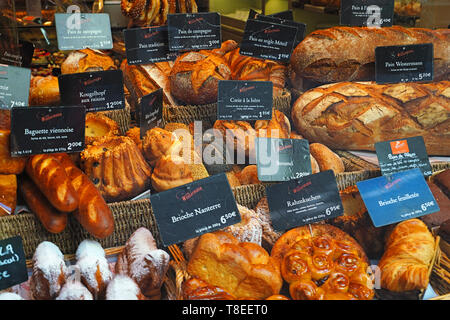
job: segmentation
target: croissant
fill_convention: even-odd
[[[420,220],[416,219],[412,219],[401,222],[397,225],[390,235],[386,244],[386,249],[379,263],[379,267],[381,271],[381,286],[386,289],[396,292],[400,292],[425,289],[427,287],[429,280],[428,268],[434,254],[435,240],[425,224]]]

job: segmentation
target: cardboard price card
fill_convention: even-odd
[[[419,82],[424,81],[432,81],[434,76],[434,51],[432,42],[427,44],[395,46],[389,46],[377,47],[375,50],[375,77],[377,83]]]
[[[377,154],[379,164],[382,174],[385,175],[403,171],[415,168],[419,168],[425,176],[430,176],[432,173],[432,168],[429,160],[424,141],[422,136],[407,138],[375,143],[376,154]]]
[[[77,12],[73,13],[55,13],[55,24],[59,50],[78,50],[87,48],[96,49],[113,49],[113,44],[109,14],[103,13],[82,13]]]
[[[169,51],[168,36],[168,30],[167,26],[159,26],[161,27],[141,28],[127,29],[123,30],[126,50],[127,62],[130,65],[146,64],[165,61],[170,61],[176,59],[178,53]]]
[[[389,27],[393,25],[394,7],[394,0],[341,0],[340,15],[340,25],[355,26],[380,27]]]
[[[323,220],[335,218],[343,214],[343,207],[336,181],[334,174],[332,170],[322,172],[297,179],[269,186],[266,189],[267,198],[273,227],[275,230],[282,231],[295,227],[318,222]]]
[[[432,193],[430,190],[420,169],[416,168],[410,170],[394,173],[388,176],[383,176],[359,182],[357,184],[358,189],[367,208],[370,216],[375,226],[379,227],[418,217],[436,212],[440,210]]]
[[[123,79],[123,75],[121,70],[109,70],[107,71],[102,71],[68,74],[60,75],[58,78],[62,104],[67,105],[82,105],[86,107],[86,112],[92,112],[116,110],[125,108],[124,90]]]
[[[14,157],[35,155],[36,154],[81,152],[84,148],[85,144],[85,108],[82,106],[65,106],[60,107],[16,107],[11,109],[11,156]]]
[[[0,241],[0,291],[11,287],[15,285],[20,284],[28,280],[28,275],[25,256],[24,252],[22,238],[18,236],[6,239]]]
[[[272,182],[277,181],[287,181],[300,178],[311,174],[312,173],[309,149],[309,142],[304,139],[288,139],[266,138],[256,138],[256,156],[258,177],[260,181],[268,181]]]
[[[237,207],[235,198],[225,174],[221,173],[213,176],[190,183],[185,185],[152,195],[150,199],[153,210],[163,244],[167,246],[200,236],[205,233],[212,232],[240,222],[241,217]]]
[[[28,105],[29,94],[31,74],[31,70],[23,68],[12,66],[4,65],[0,65],[0,109],[10,109],[17,106],[24,106]]]
[[[172,51],[184,51],[220,48],[222,40],[221,31],[221,22],[220,15],[215,12],[210,13],[192,13],[168,14],[168,21],[169,43],[169,49]]]
[[[222,120],[240,120],[244,121],[255,120],[272,120],[273,90],[273,83],[269,81],[250,81],[228,80],[220,80],[218,86],[218,96],[217,119]]]
[[[255,20],[247,20],[242,41],[240,48],[240,54],[257,58],[273,60],[283,62],[289,62],[297,37],[297,28],[290,26],[277,23]]]

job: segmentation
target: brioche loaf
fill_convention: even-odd
[[[450,29],[442,29],[434,30],[418,28],[406,28],[398,26],[378,28],[358,27],[348,27],[340,26],[311,32],[295,49],[291,57],[291,63],[295,85],[299,84],[296,77],[300,76],[321,83],[328,83],[344,81],[374,80],[375,48],[379,46],[407,45],[427,43],[433,43],[434,49],[434,80],[448,80],[450,76],[450,53],[448,49],[450,38]]]
[[[450,81],[445,81],[431,83],[403,83],[382,85],[371,82],[346,82],[324,85],[308,91],[298,98],[293,107],[291,116],[296,130],[311,142],[317,142],[322,143],[331,148],[353,150],[374,150],[374,143],[378,142],[415,136],[423,136],[428,154],[433,155],[450,155]]]

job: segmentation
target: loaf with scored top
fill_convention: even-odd
[[[299,77],[321,83],[330,83],[344,81],[374,80],[375,66],[375,48],[379,46],[410,45],[415,44],[432,43],[434,50],[434,80],[449,80],[450,74],[450,50],[448,49],[450,40],[450,29],[439,29],[435,30],[420,28],[405,28],[398,26],[378,28],[337,26],[329,29],[317,30],[309,34],[295,49],[291,57],[290,76],[295,88],[301,90]]]
[[[344,82],[324,85],[307,91],[296,101],[292,109],[292,119],[296,130],[311,142],[320,142],[331,148],[351,150],[374,150],[374,143],[382,141],[418,136],[423,136],[428,154],[433,155],[450,155],[450,81],[441,81],[433,83],[417,83],[379,84],[372,82]]]

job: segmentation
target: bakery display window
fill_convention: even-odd
[[[449,262],[450,250],[450,54],[449,3],[439,0],[371,0],[374,6],[361,5],[361,0],[77,0],[3,0],[0,9],[0,300],[263,300],[270,309],[270,300],[444,300],[450,294]]]

